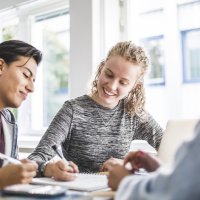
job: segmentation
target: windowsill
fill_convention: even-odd
[[[18,141],[18,145],[20,149],[34,149],[36,147],[40,140],[42,136],[42,135],[19,135]]]
[[[39,142],[42,136],[42,134],[40,135],[19,135],[18,141],[19,153],[19,159],[23,159],[28,157],[30,153],[32,153],[35,148]]]

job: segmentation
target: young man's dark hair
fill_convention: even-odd
[[[9,64],[14,61],[18,60],[18,57],[21,56],[28,57],[32,57],[36,62],[38,66],[42,59],[42,53],[37,49],[31,45],[22,41],[18,40],[10,40],[8,41],[7,41],[0,43],[0,58],[4,59],[4,61],[8,64]]]

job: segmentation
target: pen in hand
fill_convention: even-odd
[[[73,173],[78,173],[79,171],[77,166],[72,162],[68,162],[63,155],[59,150],[57,146],[55,145],[53,145],[52,148],[59,157],[63,160],[66,165],[68,165],[68,170],[66,171]]]
[[[1,160],[5,160],[12,164],[20,164],[22,163],[18,160],[14,158],[8,156],[4,154],[0,153],[0,158]]]
[[[75,171],[74,170],[70,165],[69,163],[65,158],[59,151],[56,145],[53,145],[52,148],[59,157],[71,168],[71,170]]]
[[[58,156],[68,164],[70,164],[68,162],[64,157],[59,151],[56,145],[53,145],[52,148]]]

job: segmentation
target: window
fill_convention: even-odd
[[[16,35],[18,31],[18,25],[19,21],[18,18],[14,18],[16,19],[13,19],[9,21],[8,22],[7,24],[2,27],[2,40],[4,41],[12,39],[15,39],[17,35]]]
[[[200,82],[200,40],[200,29],[196,29],[196,30],[183,31],[182,34],[183,55],[183,81],[186,82]]]
[[[164,69],[164,49],[163,42],[164,40],[162,36],[158,36],[154,37],[148,38],[141,40],[142,45],[145,49],[149,55],[150,59],[150,71],[149,73],[147,82],[150,84],[154,85],[161,84],[165,84]]]
[[[64,9],[42,15],[35,16],[33,20],[32,29],[32,39],[33,43],[40,47],[43,53],[43,58],[42,69],[40,69],[42,76],[42,81],[36,89],[36,92],[41,90],[38,88],[42,86],[42,95],[40,103],[36,100],[33,104],[40,104],[40,110],[43,111],[40,116],[44,116],[41,119],[37,117],[38,111],[34,115],[34,110],[32,110],[33,114],[32,121],[33,119],[32,128],[35,129],[39,129],[43,127],[47,127],[57,112],[61,107],[64,102],[68,99],[68,88],[69,66],[69,13],[67,9]],[[41,127],[37,127],[39,123]],[[41,125],[41,121],[43,122]]]
[[[44,133],[44,131],[50,122],[64,102],[68,97],[69,56],[69,0],[54,0],[50,2],[49,0],[43,0],[41,1],[34,1],[22,4],[16,2],[15,6],[10,9],[0,12],[0,40],[2,41],[12,39],[17,39],[25,41],[40,49],[43,53],[43,59],[37,71],[38,71],[35,84],[35,92],[29,96],[27,100],[23,102],[20,108],[13,110],[18,122],[20,135],[25,135],[27,134],[32,135]]]
[[[16,39],[18,30],[19,26],[18,28],[19,19],[15,17],[16,18],[13,18],[9,20],[4,24],[3,25],[1,31],[1,35],[2,41],[8,41],[6,40]],[[13,108],[11,109],[14,114],[16,119],[17,119],[17,113],[18,115],[17,109]]]

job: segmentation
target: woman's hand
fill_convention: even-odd
[[[124,166],[117,164],[109,168],[108,181],[108,185],[111,189],[112,187],[112,190],[117,190],[118,187],[122,179],[126,176],[130,175],[131,173],[131,172],[127,170]]]
[[[111,157],[111,158],[105,161],[102,165],[100,169],[100,171],[105,172],[109,170],[109,168],[117,164],[123,165],[123,163],[124,163],[122,159],[119,159]]]
[[[124,163],[125,166],[128,163],[130,163],[132,168],[132,172],[138,171],[140,168],[144,168],[146,171],[151,172],[156,170],[161,164],[161,162],[155,157],[154,157],[147,153],[140,151],[136,151],[138,152],[129,152],[127,156],[125,156]]]
[[[61,160],[60,160],[56,162],[51,162],[47,164],[45,168],[44,175],[48,177],[54,177],[54,179],[59,180],[66,181],[70,181],[75,179],[76,178],[76,174],[74,173],[79,173],[78,166],[72,162],[70,160],[67,164],[65,161]]]
[[[11,164],[7,165],[4,167],[0,168],[0,188],[3,188],[9,185],[24,183],[29,183],[31,182],[33,177],[36,175],[37,167],[38,167],[36,163],[25,159],[21,161],[23,163],[21,164]]]

